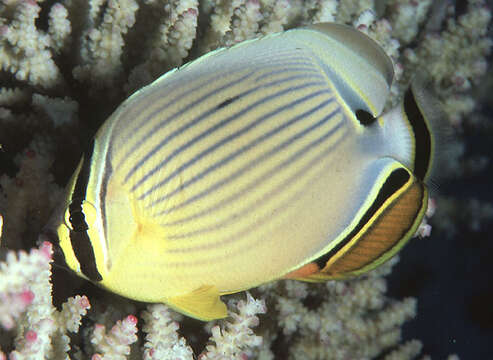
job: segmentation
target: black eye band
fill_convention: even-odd
[[[82,232],[88,230],[89,228],[85,220],[85,217],[82,208],[82,198],[78,198],[73,200],[69,206],[69,213],[70,215],[69,220],[72,227],[73,231],[78,232]]]
[[[87,231],[89,227],[85,220],[85,216],[83,212],[82,204],[86,196],[86,192],[90,174],[92,156],[94,149],[94,139],[83,156],[83,163],[77,178],[72,195],[71,202],[69,206],[69,220],[72,226],[70,233],[70,237],[72,248],[81,268],[82,273],[88,278],[93,281],[101,281],[102,277],[97,268],[95,256],[91,241],[88,235]]]

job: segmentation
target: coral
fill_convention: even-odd
[[[345,282],[330,281],[324,284],[308,284],[292,281],[259,287],[270,309],[275,308],[278,324],[282,332],[282,341],[290,350],[288,359],[347,359],[374,358],[398,345],[401,339],[401,327],[404,322],[414,317],[416,313],[416,300],[411,298],[398,302],[385,297],[386,282],[383,276],[389,273],[399,259],[392,259],[382,267],[361,278]],[[406,359],[418,354],[415,347],[404,344],[397,351],[411,354]],[[272,341],[281,336],[268,330],[264,336]],[[413,344],[420,343],[416,340]]]
[[[422,68],[427,69],[430,85],[442,102],[449,121],[458,130],[479,131],[485,122],[475,115],[478,103],[473,90],[480,86],[486,72],[492,41],[487,32],[492,15],[483,0],[468,0],[464,11],[458,11],[449,1],[378,0],[39,0],[3,0],[0,5],[0,221],[1,254],[7,258],[0,266],[0,313],[2,358],[19,359],[68,359],[87,359],[164,359],[169,358],[192,359],[194,353],[203,358],[315,358],[319,359],[362,358],[410,359],[421,351],[421,344],[414,339],[399,346],[401,324],[415,316],[416,301],[410,298],[399,301],[387,297],[385,276],[395,264],[395,259],[375,272],[351,281],[310,284],[287,281],[266,285],[251,293],[267,302],[267,315],[263,303],[248,295],[246,300],[230,299],[231,320],[208,326],[212,336],[206,346],[208,334],[200,325],[190,326],[189,320],[177,320],[173,312],[162,304],[150,305],[139,314],[140,305],[89,289],[82,291],[69,281],[49,281],[51,249],[47,244],[33,248],[37,237],[60,198],[63,186],[76,165],[80,153],[96,129],[127,95],[169,70],[216,48],[278,31],[315,22],[328,21],[350,24],[378,41],[394,62],[395,77],[388,106],[399,100],[413,75]],[[444,228],[451,237],[458,232],[458,224],[466,224],[473,231],[483,229],[493,217],[493,209],[488,201],[470,196],[463,199],[438,197],[434,228]],[[443,174],[476,175],[488,166],[489,154],[463,159],[468,150],[459,137],[450,147]],[[68,299],[56,309],[52,304],[52,293],[86,293]],[[421,236],[430,235],[430,225],[425,221],[418,231]],[[80,329],[82,315],[88,319]],[[428,216],[435,209],[431,201]],[[145,335],[136,332],[140,326]]]
[[[130,352],[130,344],[134,343],[137,339],[136,333],[137,331],[137,317],[130,315],[120,321],[120,320],[114,325],[108,334],[106,334],[104,325],[96,324],[91,337],[91,342],[96,348],[100,352],[104,353],[104,355],[97,353],[92,356],[91,360],[105,360],[103,359],[125,360]]]
[[[148,310],[143,312],[141,316],[145,322],[143,330],[146,334],[146,342],[144,345],[144,360],[159,359],[165,360],[168,359],[193,359],[193,353],[191,347],[187,346],[186,341],[178,336],[177,331],[179,327],[178,322],[172,320],[168,308],[162,304],[149,305]]]
[[[29,254],[21,251],[18,255],[11,251],[7,253],[6,262],[0,264],[0,297],[2,301],[2,308],[1,325],[6,329],[15,329],[17,335],[14,342],[15,350],[10,353],[9,359],[13,360],[32,359],[30,360],[51,358],[58,359],[70,349],[70,338],[66,335],[67,331],[76,333],[79,329],[81,317],[85,315],[90,306],[87,297],[77,296],[69,299],[63,305],[61,311],[57,311],[52,305],[50,277],[51,276],[50,267],[52,252],[52,247],[50,243],[45,242],[37,249],[32,249]]]
[[[70,31],[70,26],[66,18],[67,12],[60,3],[50,9],[50,26],[48,32],[38,30],[35,23],[41,9],[40,5],[35,0],[30,1],[8,1],[3,3],[0,8],[1,15],[0,20],[0,69],[14,73],[17,80],[26,81],[32,85],[38,85],[49,88],[60,83],[62,79],[59,69],[52,58],[59,51]]]
[[[214,359],[220,360],[235,359],[241,360],[249,357],[248,347],[252,348],[260,346],[262,342],[262,338],[255,335],[250,328],[259,325],[259,320],[256,314],[262,314],[266,312],[266,308],[263,301],[256,300],[247,292],[247,298],[245,302],[241,301],[237,302],[238,313],[232,313],[233,322],[227,322],[223,330],[217,325],[211,328],[212,336],[212,341],[216,344],[206,346],[206,352],[199,356],[199,360]]]
[[[135,13],[139,7],[135,0],[105,1],[90,1],[88,16],[86,20],[86,27],[82,30],[81,45],[79,50],[80,61],[81,65],[76,66],[73,70],[73,74],[75,79],[88,82],[96,86],[100,86],[111,87],[116,85],[115,81],[123,72],[122,58],[124,41],[123,37],[135,23]]]
[[[30,253],[20,252],[17,256],[13,251],[8,252],[6,262],[0,264],[0,325],[7,330],[15,329],[17,334],[15,341],[15,350],[10,353],[9,359],[13,360],[32,359],[56,359],[67,358],[67,353],[70,349],[70,338],[66,335],[67,331],[75,333],[79,330],[81,319],[91,306],[86,296],[77,296],[68,299],[62,306],[61,311],[56,310],[51,303],[51,275],[52,247],[50,243],[46,242],[36,249],[32,249]],[[261,338],[253,334],[250,328],[259,324],[256,314],[265,313],[265,306],[262,301],[253,299],[251,295],[247,294],[247,301],[238,301],[232,308],[238,308],[238,313],[230,312],[233,322],[225,322],[222,329],[217,324],[212,330],[215,346],[208,346],[202,357],[206,359],[220,359],[219,354],[224,354],[223,359],[232,359],[245,348],[259,346]],[[149,306],[142,316],[145,322],[143,331],[147,333],[143,359],[193,359],[193,354],[183,338],[179,338],[176,332],[178,325],[172,321],[166,306],[159,304]],[[97,352],[92,355],[91,360],[124,360],[131,350],[130,345],[137,341],[137,318],[133,315],[129,315],[118,321],[107,334],[104,325],[97,323],[92,329],[90,339]],[[6,355],[0,351],[0,358]]]

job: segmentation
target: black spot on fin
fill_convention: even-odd
[[[358,109],[355,113],[356,117],[361,124],[361,125],[366,126],[368,126],[372,124],[376,121],[376,118],[370,113],[369,112],[362,109]]]

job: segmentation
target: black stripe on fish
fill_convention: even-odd
[[[332,256],[336,254],[349,242],[355,237],[381,207],[387,199],[406,184],[410,180],[410,175],[407,170],[400,168],[393,171],[387,178],[374,201],[360,220],[355,228],[341,241],[332,249],[328,253],[323,255],[314,261],[318,265],[320,269],[323,269]]]
[[[70,237],[72,248],[81,268],[81,272],[90,279],[94,281],[101,281],[102,277],[97,268],[94,252],[91,242],[87,232],[89,228],[85,220],[85,216],[83,210],[82,205],[85,199],[90,173],[92,156],[94,151],[94,139],[83,156],[83,162],[74,187],[69,208],[69,220],[71,224]]]

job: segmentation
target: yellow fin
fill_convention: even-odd
[[[227,306],[219,299],[219,291],[215,286],[209,285],[204,285],[188,294],[171,298],[166,301],[168,305],[185,314],[200,320],[207,321],[227,317]]]

